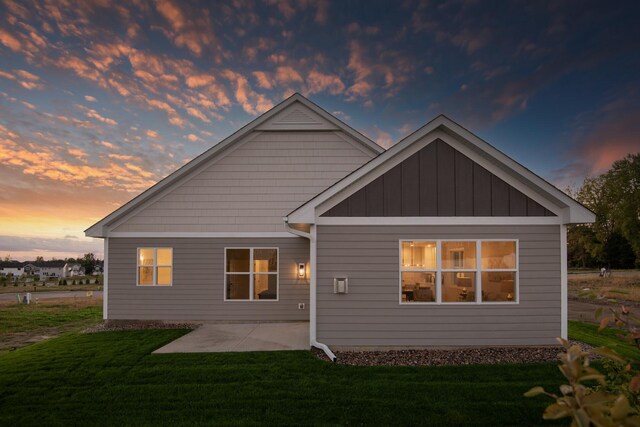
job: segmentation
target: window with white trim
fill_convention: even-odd
[[[173,249],[165,247],[147,247],[145,248],[138,248],[137,253],[137,286],[172,286],[173,254]]]
[[[420,240],[420,241],[400,241],[400,303],[512,303],[518,301],[518,249],[516,240]]]
[[[278,248],[225,248],[225,300],[278,300]]]

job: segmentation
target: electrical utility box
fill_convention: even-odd
[[[334,278],[334,293],[339,294],[344,294],[348,293],[348,278],[344,277],[340,277],[342,278]]]

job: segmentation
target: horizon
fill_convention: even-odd
[[[0,0],[0,148],[0,180],[0,254],[20,260],[79,257],[90,251],[103,258],[103,241],[84,237],[85,229],[297,91],[387,149],[441,113],[445,114],[560,189],[579,186],[585,178],[605,172],[617,160],[640,151],[640,30],[635,21],[640,5],[629,1],[610,5],[595,1],[582,1],[493,4],[458,1],[434,2],[405,0],[400,5],[383,2],[279,1],[187,3],[170,0],[124,5],[106,0],[73,3]]]

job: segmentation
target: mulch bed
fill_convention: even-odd
[[[179,322],[153,321],[107,321],[84,330],[83,333],[93,333],[111,331],[126,331],[135,330],[158,329],[195,329],[201,324],[197,323]]]
[[[383,351],[338,351],[334,352],[337,358],[335,363],[347,365],[372,366],[435,366],[458,365],[487,364],[524,363],[559,362],[559,355],[562,350],[561,346],[546,346],[544,347],[492,347],[449,349],[444,350],[436,349],[391,350]],[[313,348],[313,352],[319,359],[330,361],[323,351]],[[578,344],[585,350],[594,348],[587,344],[571,340],[571,344]]]

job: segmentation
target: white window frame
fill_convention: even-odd
[[[518,305],[520,301],[519,298],[519,239],[508,238],[480,239],[432,239],[424,238],[422,239],[400,239],[398,252],[399,256],[398,264],[399,268],[399,286],[398,301],[400,305],[407,306],[432,305],[457,305],[464,306],[487,305]],[[406,301],[402,302],[402,272],[419,272],[423,270],[404,269],[403,268],[402,259],[402,246],[403,242],[436,242],[436,270],[435,287],[436,301],[410,302]],[[451,272],[460,273],[471,272],[475,273],[475,300],[470,302],[450,302],[442,301],[442,273]],[[482,272],[514,272],[514,297],[513,301],[482,301]],[[442,269],[442,242],[475,242],[476,246],[476,264],[474,269]],[[481,264],[482,259],[481,250],[482,242],[515,242],[515,269],[482,269]],[[433,270],[424,270],[426,272],[433,272]]]
[[[161,287],[173,287],[174,255],[174,247],[155,247],[145,246],[143,247],[137,247],[136,254],[136,287],[152,287],[156,286]],[[167,285],[164,284],[162,285],[157,284],[157,274],[156,272],[158,267],[170,267],[171,269],[170,283]],[[153,284],[140,284],[140,276],[139,278],[140,267],[153,267]],[[154,256],[154,265],[140,265],[140,249],[149,249],[153,250]],[[171,265],[157,264],[158,259],[157,254],[158,249],[171,249]]]
[[[241,247],[224,247],[224,254],[223,279],[223,296],[225,302],[275,302],[279,301],[279,272],[280,266],[279,251],[279,247],[251,247],[243,246]],[[261,274],[276,275],[276,299],[254,299],[254,280],[255,274]],[[277,258],[277,268],[276,272],[268,272],[254,273],[254,249],[275,249]],[[228,275],[249,275],[249,299],[229,299],[227,293],[227,288],[226,284]],[[227,272],[227,250],[232,250],[234,249],[242,249],[250,251],[249,266],[249,272]]]

